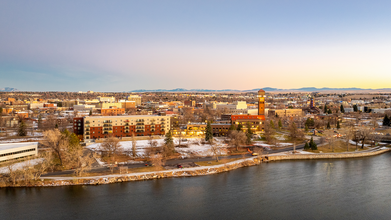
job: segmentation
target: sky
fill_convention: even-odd
[[[26,91],[129,91],[139,89],[251,89],[269,87],[285,89],[306,87],[359,88],[390,88],[391,76],[391,1],[331,0],[269,0],[247,1],[180,0],[176,1],[162,0],[153,1],[81,0],[58,1],[30,0],[0,0],[0,88],[11,87]]]

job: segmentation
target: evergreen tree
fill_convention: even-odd
[[[326,103],[324,106],[324,113],[327,113],[327,108],[328,110]]]
[[[246,142],[249,146],[252,142],[251,140],[253,133],[251,129],[250,123],[247,123],[247,130],[246,135],[247,139]]]
[[[327,124],[327,129],[330,129],[331,128],[330,123],[329,121]]]
[[[242,131],[243,126],[241,125],[243,124],[238,124],[237,129],[237,131]]]
[[[341,122],[337,121],[337,127],[335,128],[340,129],[340,123]]]
[[[305,132],[308,132],[309,131],[308,126],[306,123],[305,128]]]
[[[328,109],[327,114],[332,114],[332,113],[331,109]]]
[[[391,120],[388,116],[387,113],[384,117],[383,122],[383,126],[390,126],[391,122]]]
[[[42,127],[42,117],[40,114],[38,117],[38,128],[41,129]]]
[[[89,114],[91,117],[92,113],[92,110],[90,110]]]
[[[173,139],[171,131],[168,131],[165,136],[165,140],[164,138],[165,143],[167,146],[172,145],[173,145]]]
[[[212,128],[209,120],[207,123],[207,124],[205,132],[205,141],[213,141],[213,135]]]
[[[274,123],[272,119],[270,122],[270,124],[271,128],[275,129]]]
[[[353,111],[356,112],[358,112],[358,106],[356,105],[353,106]]]
[[[341,113],[345,113],[345,111],[343,105],[341,103],[340,109]]]
[[[27,127],[24,121],[25,120],[21,120],[20,124],[19,122],[18,135],[21,136],[26,136],[27,134],[26,127]]]
[[[56,122],[55,127],[57,130],[58,128],[58,124]]]
[[[231,124],[230,129],[229,127],[229,131],[231,131],[236,130],[236,128],[235,124]]]
[[[278,126],[279,129],[283,128],[282,127],[282,123],[281,119],[279,119]]]
[[[277,113],[276,112],[275,116],[277,119],[279,117]]]
[[[304,150],[306,150],[310,149],[310,147],[307,141],[304,146]]]
[[[312,136],[309,144],[309,148],[310,146],[311,150],[317,150],[317,145],[314,141]]]

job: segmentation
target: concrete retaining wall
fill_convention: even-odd
[[[364,157],[378,155],[386,152],[391,151],[391,149],[383,149],[376,151],[366,152],[358,153],[360,152],[354,153],[340,153],[320,154],[298,154],[294,155],[294,154],[289,155],[285,155],[267,156],[267,157],[269,161],[288,160],[301,160],[322,159],[336,159],[351,158]]]

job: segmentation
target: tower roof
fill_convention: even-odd
[[[262,89],[261,88],[258,92],[258,93],[261,92],[266,92]]]

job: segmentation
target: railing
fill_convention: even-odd
[[[88,121],[86,121],[85,124],[90,124],[90,122]]]

